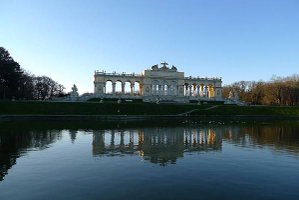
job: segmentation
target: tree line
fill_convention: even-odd
[[[239,96],[240,100],[248,103],[254,105],[283,105],[290,106],[299,105],[299,74],[295,74],[290,76],[284,77],[280,77],[274,76],[271,80],[267,82],[261,81],[255,82],[257,81],[239,81],[229,85],[223,87],[223,97],[228,98],[231,91]]]
[[[36,76],[26,71],[20,67],[19,63],[14,60],[6,49],[0,46],[0,100],[14,100],[12,99],[21,100],[49,100],[59,96],[63,96],[65,95],[64,91],[65,87],[53,80],[47,76]]]

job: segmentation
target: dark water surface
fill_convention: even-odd
[[[299,199],[299,121],[257,123],[249,122],[236,124],[232,123],[212,123],[208,124],[192,123],[149,123],[110,124],[87,123],[21,122],[17,123],[7,122],[0,122],[0,199],[149,199]]]

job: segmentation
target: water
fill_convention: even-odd
[[[249,122],[236,124],[227,123],[223,124],[175,123],[171,124],[143,123],[106,124],[88,123],[21,122],[17,123],[0,122],[0,199],[299,199],[299,122],[294,122],[253,123]]]

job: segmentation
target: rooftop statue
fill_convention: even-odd
[[[167,67],[168,63],[167,64],[164,60],[164,62],[161,62],[162,67],[160,68],[164,70],[170,69]]]
[[[176,68],[173,64],[171,70],[173,70],[177,71],[177,66]]]
[[[153,70],[159,69],[158,68],[158,64],[154,65],[150,68]]]
[[[152,66],[151,69],[154,70],[160,70],[167,71],[168,70],[177,71],[177,66],[176,68],[173,64],[171,68],[168,67],[168,63],[164,61],[164,62],[159,63],[161,64],[161,65],[160,69],[158,64]]]

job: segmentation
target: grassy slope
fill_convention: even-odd
[[[88,102],[84,103],[64,102],[0,102],[0,114],[34,114],[57,115],[96,115],[169,115],[182,113],[196,108],[198,107],[195,105],[168,105],[140,103],[123,103],[119,104],[115,103],[94,103]],[[203,106],[202,108],[207,108]]]
[[[214,109],[204,110],[212,105],[181,105],[163,104],[133,103],[123,103],[119,104],[113,103],[92,103],[88,102],[84,103],[62,102],[0,102],[0,115],[15,115],[30,114],[53,115],[171,115],[180,114],[191,110],[198,109],[198,110],[191,113],[191,115],[268,115],[299,116],[299,107],[281,107],[259,106],[228,106],[224,105],[215,107]]]
[[[225,105],[223,106],[219,106],[214,109],[208,110],[197,111],[192,113],[192,115],[262,115],[283,116],[299,116],[299,107],[288,107],[268,106],[229,106]]]

